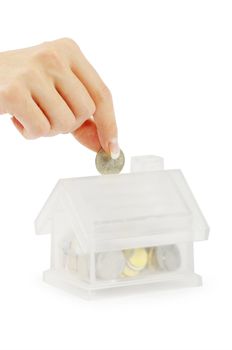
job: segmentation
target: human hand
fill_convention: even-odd
[[[71,39],[65,38],[50,42],[46,42],[34,47],[0,53],[0,114],[8,113],[12,115],[12,121],[20,133],[27,139],[32,139],[44,136],[49,136],[71,132],[78,141],[92,150],[97,151],[102,147],[106,152],[110,152],[113,158],[117,158],[119,151],[117,139],[117,129],[111,93],[100,77],[84,56],[77,44]]]

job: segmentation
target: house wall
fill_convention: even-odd
[[[66,276],[70,278],[84,280],[89,282],[90,276],[93,282],[95,278],[95,273],[89,271],[94,269],[93,265],[94,263],[94,256],[90,257],[91,255],[83,254],[78,243],[77,238],[77,234],[74,230],[67,215],[63,212],[57,212],[54,216],[52,224],[51,245],[51,270],[59,271],[66,274],[63,275],[64,278]],[[92,269],[89,268],[91,263]]]

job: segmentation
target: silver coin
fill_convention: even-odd
[[[103,149],[99,149],[101,150],[97,153],[95,160],[96,167],[99,173],[104,175],[107,174],[116,174],[120,173],[123,167],[125,162],[125,158],[123,153],[120,149],[120,154],[118,158],[116,159],[112,159],[110,154],[106,153]]]
[[[175,245],[168,245],[164,246],[160,246],[155,248],[157,261],[158,263],[160,268],[164,270],[172,271],[176,270],[180,267],[181,261],[180,253],[178,247]]]
[[[122,252],[120,251],[116,251],[112,252],[98,253],[96,257],[96,273],[98,278],[106,280],[114,280],[120,277],[125,265],[125,258]]]

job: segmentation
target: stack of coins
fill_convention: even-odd
[[[148,254],[146,249],[144,248],[139,248],[135,249],[131,249],[125,250],[123,252],[126,259],[126,264],[122,273],[122,276],[127,277],[133,277],[138,275],[146,266],[148,262]]]

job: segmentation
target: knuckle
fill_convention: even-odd
[[[71,119],[68,121],[67,122],[65,130],[65,132],[70,132],[72,129],[73,131],[73,129],[75,125],[75,119],[73,119],[75,118]]]
[[[30,140],[34,138],[30,137],[30,135],[28,133],[24,132],[23,131],[22,136],[25,138],[23,139]]]
[[[100,90],[98,90],[96,95],[98,102],[100,102],[111,101],[112,99],[112,97],[110,89],[104,84],[98,89]]]
[[[1,90],[1,95],[2,99],[9,103],[14,103],[20,99],[22,94],[22,88],[21,88],[19,83],[18,82],[14,82],[9,84],[2,89]]]
[[[86,118],[89,118],[94,115],[94,114],[96,110],[95,104],[92,102],[90,103],[85,107],[82,109],[82,113],[80,113],[81,115],[82,116]]]
[[[78,50],[80,51],[80,47],[78,45],[75,41],[76,40],[74,40],[70,38],[66,37],[64,38],[58,39],[58,44],[69,49],[73,49]]]
[[[39,82],[41,80],[39,72],[34,68],[30,67],[25,70],[25,71],[20,74],[19,79],[24,81],[25,82]]]
[[[60,43],[70,47],[70,46],[72,47],[79,48],[79,46],[77,44],[72,38],[68,37],[64,37],[60,39],[59,40]]]
[[[63,63],[61,58],[60,55],[55,48],[50,46],[51,45],[46,45],[38,51],[35,56],[36,56],[36,59],[44,66],[50,68],[60,69],[63,68]]]
[[[90,115],[88,116],[93,116],[96,111],[96,107],[94,103],[91,101],[91,103],[89,105],[88,110],[89,108],[89,113]]]
[[[36,138],[34,137],[33,136],[33,135],[25,129],[24,129],[21,134],[22,134],[23,137],[27,140],[32,140]]]
[[[67,133],[71,131],[74,128],[75,124],[75,119],[73,118],[65,118],[67,119],[57,121],[53,128],[56,132],[61,133]]]
[[[48,123],[42,123],[35,125],[32,130],[30,130],[29,134],[31,138],[35,139],[40,137],[47,136],[50,130],[50,127]]]

